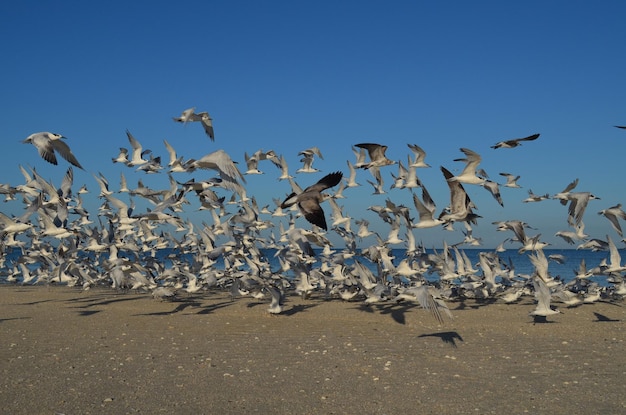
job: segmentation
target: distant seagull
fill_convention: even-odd
[[[303,167],[297,170],[296,169],[296,173],[315,173],[320,171],[312,167],[313,162],[316,155],[321,159],[323,159],[322,153],[318,147],[311,147],[311,148],[301,151],[297,154],[303,156],[300,160],[303,164]]]
[[[349,170],[349,177],[348,177],[346,186],[349,187],[356,187],[360,186],[360,184],[356,182],[356,167],[348,160],[347,159],[347,163]]]
[[[316,183],[304,189],[301,193],[297,194],[293,192],[284,200],[280,207],[284,209],[297,204],[307,221],[327,231],[327,226],[323,210],[320,205],[325,199],[321,192],[329,188],[337,185],[341,180],[343,176],[341,172],[334,172],[325,176]]]
[[[566,205],[567,204],[569,200],[568,198],[569,194],[578,184],[579,179],[577,178],[568,184],[564,190],[559,193],[555,194],[552,199],[559,199],[562,205]]]
[[[372,143],[361,143],[355,145],[356,147],[366,149],[369,155],[370,161],[361,165],[355,163],[355,167],[365,168],[378,167],[395,164],[396,162],[387,158],[385,154],[388,147],[389,146]]]
[[[426,156],[425,151],[419,146],[415,144],[407,144],[407,145],[414,155],[414,160],[410,164],[411,167],[421,168],[425,168],[432,167],[428,164],[424,160]]]
[[[519,180],[520,176],[518,175],[516,176],[505,172],[501,172],[500,175],[506,178],[507,182],[502,186],[507,187],[514,188],[518,188],[522,187],[517,184],[517,180]]]
[[[549,199],[549,194],[541,195],[537,195],[533,193],[531,189],[528,190],[529,197],[523,200],[524,204],[525,203],[537,202]]]
[[[73,165],[84,170],[66,143],[60,140],[67,137],[62,136],[62,135],[49,132],[40,132],[32,134],[26,138],[23,142],[33,144],[37,149],[41,157],[48,162],[55,165],[58,164],[55,152],[55,150],[58,151],[61,156]]]
[[[623,233],[618,219],[626,220],[626,213],[622,209],[622,204],[618,203],[617,205],[604,209],[597,213],[606,217],[610,222],[612,226],[619,235],[621,237],[623,237]]]
[[[466,158],[460,158],[453,161],[463,161],[467,163],[461,174],[452,177],[447,181],[456,181],[461,183],[474,184],[482,184],[486,181],[484,177],[479,177],[476,170],[482,159],[479,154],[467,148],[462,148],[459,150],[465,154]]]
[[[209,169],[217,171],[222,181],[222,187],[235,191],[241,195],[244,190],[238,179],[245,183],[245,179],[229,155],[225,151],[221,149],[206,155],[201,158],[190,163],[190,168],[194,169],[198,168],[203,169]]]
[[[127,166],[139,166],[145,164],[149,162],[149,160],[143,158],[143,156],[152,152],[151,150],[143,150],[143,148],[139,141],[135,139],[133,135],[131,134],[129,130],[126,130],[127,137],[132,148],[131,160],[128,161]]]
[[[616,126],[618,125],[614,126],[615,127],[621,129],[626,129],[626,126]]]
[[[214,131],[212,123],[212,119],[208,113],[209,112],[205,112],[195,113],[195,107],[193,107],[183,111],[180,117],[173,117],[173,121],[179,122],[185,124],[188,122],[201,122],[206,133],[209,138],[214,142]]]
[[[521,142],[526,141],[532,141],[536,139],[541,135],[539,134],[534,134],[528,137],[512,139],[503,141],[501,141],[490,147],[495,149],[502,148],[513,148],[518,146],[521,145]]]
[[[584,240],[589,236],[583,232],[585,227],[584,222],[581,221],[579,225],[573,225],[575,231],[559,231],[555,233],[555,236],[558,236],[564,239],[568,244],[574,244],[576,240]]]

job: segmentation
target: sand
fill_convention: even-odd
[[[626,413],[626,337],[625,332],[626,310],[623,302],[586,304],[549,318],[549,323],[534,324],[528,314],[534,307],[530,297],[515,305],[450,302],[455,319],[440,326],[428,312],[414,305],[388,303],[366,306],[358,302],[288,297],[283,315],[267,314],[268,301],[246,298],[232,299],[224,292],[209,292],[191,296],[182,295],[172,302],[154,300],[148,293],[122,293],[103,288],[82,292],[80,288],[0,285],[0,357],[2,374],[0,400],[3,414],[193,413],[198,414],[419,414]]]

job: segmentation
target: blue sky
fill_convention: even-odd
[[[3,110],[0,116],[5,149],[0,166],[2,181],[15,186],[24,182],[17,166],[35,167],[43,177],[59,184],[69,164],[49,165],[21,140],[38,130],[62,133],[86,172],[75,170],[75,188],[86,182],[91,191],[88,203],[94,213],[100,203],[93,173],[102,172],[116,189],[121,171],[133,186],[140,178],[153,187],[169,187],[166,174],[147,175],[111,162],[121,147],[127,147],[126,128],[146,147],[165,157],[164,138],[185,158],[198,158],[221,147],[244,167],[244,152],[272,149],[286,157],[292,171],[299,167],[298,151],[317,145],[325,157],[314,164],[322,173],[297,175],[300,186],[310,185],[324,174],[337,170],[347,173],[346,160],[355,161],[350,146],[364,141],[389,145],[388,157],[405,162],[410,142],[423,147],[433,168],[417,172],[440,210],[449,203],[448,189],[438,166],[460,172],[460,146],[482,154],[482,166],[494,180],[502,182],[499,171],[520,175],[521,189],[502,189],[505,206],[501,208],[482,187],[465,186],[483,217],[473,231],[490,248],[509,235],[497,232],[491,221],[525,219],[548,243],[565,246],[553,233],[567,229],[567,209],[554,200],[533,204],[521,203],[529,191],[554,194],[579,177],[578,191],[590,191],[602,199],[591,201],[583,221],[590,237],[620,239],[597,211],[626,200],[623,188],[612,185],[622,179],[626,132],[612,126],[626,124],[626,56],[623,52],[626,3],[613,1],[591,3],[582,1],[474,2],[402,2],[362,1],[338,2],[250,1],[181,3],[167,2],[45,2],[23,1],[0,5]],[[369,172],[361,171],[357,180],[364,186],[346,191],[340,203],[353,219],[366,218],[383,234],[388,228],[365,208],[390,200],[413,207],[409,190],[389,189],[386,195],[372,195]],[[272,198],[283,199],[291,189],[272,164],[260,164],[266,175],[247,178],[248,194],[256,197],[260,205],[272,204]],[[189,106],[212,115],[217,140],[209,141],[198,124],[183,126],[171,120]],[[464,236],[459,231],[415,230],[416,238],[431,246],[457,242]],[[540,138],[514,149],[490,149],[497,141],[540,133]],[[179,181],[212,177],[211,171],[175,176]],[[21,202],[2,203],[2,212],[20,213]],[[191,207],[188,213],[196,221],[212,221],[208,215]],[[388,188],[397,166],[382,170]]]

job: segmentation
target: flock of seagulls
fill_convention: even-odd
[[[558,312],[553,303],[560,302],[569,307],[604,299],[622,299],[626,292],[623,274],[626,268],[612,239],[591,239],[584,231],[584,215],[590,201],[598,198],[589,192],[576,192],[577,179],[555,195],[535,195],[530,189],[525,204],[555,199],[567,207],[567,223],[570,229],[556,234],[572,245],[578,243],[581,249],[608,250],[608,258],[590,270],[583,261],[569,283],[549,274],[549,260],[562,261],[563,257],[546,257],[540,234],[527,235],[530,225],[516,219],[492,224],[510,235],[497,249],[480,251],[478,264],[470,262],[461,245],[480,246],[480,240],[471,233],[482,216],[463,186],[482,186],[503,206],[499,186],[481,167],[482,155],[468,148],[461,148],[464,158],[453,159],[466,165],[456,176],[444,166],[439,167],[449,191],[449,204],[438,212],[431,195],[417,175],[418,169],[431,168],[422,147],[409,143],[406,161],[388,159],[386,144],[360,143],[353,145],[354,161],[347,160],[348,174],[337,171],[326,175],[310,186],[301,189],[295,178],[320,172],[313,165],[316,158],[323,159],[320,148],[312,147],[298,152],[302,166],[291,173],[285,157],[273,151],[244,152],[245,172],[226,151],[219,149],[198,158],[184,159],[166,139],[167,164],[126,130],[129,148],[122,147],[112,161],[142,173],[167,175],[168,187],[154,190],[139,180],[136,187],[129,187],[123,172],[116,191],[104,174],[93,174],[99,189],[100,206],[97,212],[88,212],[82,205],[87,186],[74,190],[73,166],[84,170],[61,135],[48,132],[33,133],[23,141],[33,145],[44,160],[57,166],[56,152],[70,163],[59,187],[41,177],[34,168],[28,170],[20,166],[25,182],[15,186],[3,184],[0,189],[7,201],[23,201],[24,213],[16,217],[0,213],[1,265],[5,281],[25,284],[60,283],[88,288],[102,284],[118,289],[144,290],[160,300],[211,289],[227,289],[233,297],[246,296],[269,299],[268,313],[280,314],[291,290],[305,298],[317,296],[369,303],[382,302],[412,302],[430,311],[439,322],[452,316],[446,302],[467,298],[515,302],[528,295],[535,299],[537,306],[529,315],[539,322]],[[370,230],[368,219],[349,217],[340,203],[348,189],[360,186],[357,179],[367,170],[374,194],[385,194],[392,189],[411,193],[414,207],[397,204],[387,197],[384,204],[368,207],[390,228],[387,236]],[[259,206],[254,196],[248,195],[245,175],[262,174],[261,163],[274,164],[277,180],[289,182],[290,192],[284,198],[277,193],[273,206]],[[461,225],[464,238],[460,244],[445,245],[432,253],[416,242],[414,232],[437,226],[453,231]],[[505,241],[512,244],[535,266],[531,275],[516,274],[514,264],[499,257]],[[215,139],[210,114],[190,108],[173,118],[176,123],[200,122],[211,141]],[[626,216],[620,204],[599,211],[610,223],[613,230],[622,238],[621,222]],[[195,224],[183,215],[192,198],[196,198],[212,223]],[[526,137],[499,141],[491,149],[510,149],[539,138],[538,133]],[[198,169],[214,171],[217,176],[203,180],[193,178],[179,183],[173,176],[179,173],[193,173]],[[502,172],[505,187],[518,188],[519,175]],[[396,167],[392,185],[385,185],[383,172]],[[343,247],[333,246],[328,236],[331,231],[342,239]],[[7,262],[7,250],[19,250],[18,260]],[[158,259],[158,253],[168,248],[168,263]],[[404,248],[404,257],[394,258],[392,249]],[[138,213],[137,199],[151,207]],[[300,215],[310,226],[297,226]],[[594,277],[604,277],[606,284],[600,285]]]

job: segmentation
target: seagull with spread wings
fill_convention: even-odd
[[[69,146],[64,142],[61,139],[67,138],[59,134],[48,132],[38,132],[28,136],[23,142],[33,144],[42,158],[48,162],[54,165],[58,164],[56,155],[56,151],[66,160],[73,165],[84,170],[72,152]]]
[[[541,134],[534,134],[527,137],[513,139],[501,141],[490,147],[495,149],[502,148],[513,148],[519,146],[522,142],[527,141],[532,141],[537,139],[540,135]]]
[[[206,133],[209,138],[214,142],[214,131],[212,123],[212,119],[208,112],[195,113],[195,107],[192,107],[183,111],[180,117],[173,117],[173,121],[179,122],[185,124],[188,122],[201,122]]]
[[[323,210],[320,205],[326,198],[321,192],[329,188],[337,185],[341,180],[343,176],[341,172],[334,172],[325,176],[316,183],[306,188],[300,193],[291,193],[282,203],[280,207],[284,209],[297,204],[307,221],[327,231],[327,226]]]

